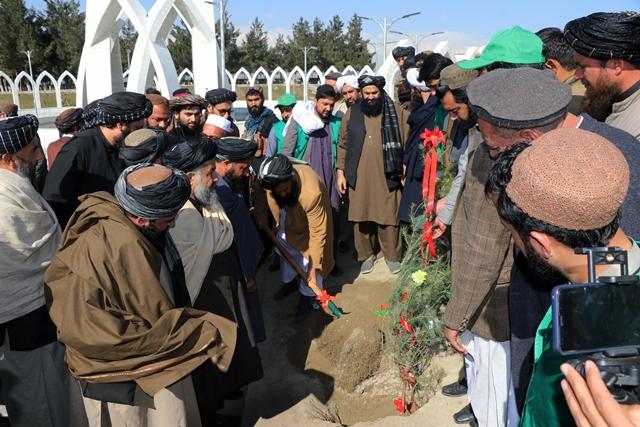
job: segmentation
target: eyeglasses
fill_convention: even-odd
[[[231,114],[233,111],[233,109],[231,108],[227,109],[216,109],[219,115],[227,114]]]

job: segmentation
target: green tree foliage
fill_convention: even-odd
[[[28,71],[27,56],[23,53],[28,50],[33,50],[33,61],[35,61],[37,56],[34,51],[39,45],[37,38],[38,32],[37,26],[39,22],[37,14],[34,10],[29,10],[25,5],[24,0],[0,0],[0,50],[0,68],[11,77],[15,77],[19,72],[24,70]]]
[[[267,67],[269,62],[269,50],[267,33],[265,31],[262,22],[257,18],[255,18],[251,25],[251,26],[240,49],[243,61],[241,65],[249,70],[254,71],[260,67]]]
[[[181,20],[175,24],[170,33],[168,44],[168,49],[173,59],[173,61],[177,71],[181,71],[186,68],[192,69],[192,51],[191,36],[189,31],[185,26]]]
[[[240,49],[238,45],[238,39],[240,35],[240,31],[236,29],[231,21],[231,17],[225,9],[224,14],[224,25],[225,47],[225,68],[232,73],[235,73],[242,65],[242,57]],[[219,47],[221,42],[219,29],[220,27],[220,21],[216,20],[216,36]]]
[[[345,36],[344,37],[346,43],[345,50],[347,53],[347,59],[350,65],[354,66],[356,68],[360,68],[365,66],[371,64],[372,55],[369,52],[367,46],[368,40],[362,38],[362,23],[360,18],[355,13],[348,24]]]
[[[84,26],[85,13],[80,11],[80,6],[78,0],[46,0],[46,8],[43,15],[44,23],[44,30],[48,39],[44,54],[47,62],[46,69],[56,76],[67,70],[75,74],[77,72],[83,45],[85,25]]]
[[[135,28],[129,19],[126,19],[123,24],[120,30],[119,35],[120,52],[121,56],[122,66],[122,70],[125,71],[130,68],[131,55],[132,57],[134,50],[138,34]]]

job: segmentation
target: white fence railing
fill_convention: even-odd
[[[64,91],[74,91],[77,87],[77,79],[71,72],[65,71],[56,79],[51,73],[44,71],[34,78],[24,71],[20,72],[13,80],[4,72],[0,71],[0,95],[2,100],[12,102],[18,106],[22,112],[32,112],[37,111],[38,115],[44,117],[57,115],[63,109],[75,105],[75,97],[69,96],[67,103],[63,98]],[[226,70],[227,87],[235,91],[242,86],[259,85],[263,86],[266,101],[275,101],[280,93],[293,91],[294,86],[304,87],[305,80],[309,86],[325,83],[325,75],[331,72],[351,73],[359,76],[366,73],[374,73],[370,66],[366,66],[358,70],[350,65],[341,70],[332,65],[323,72],[316,66],[311,67],[306,74],[298,65],[288,72],[277,66],[270,74],[265,68],[261,67],[252,73],[243,67],[233,74]],[[192,83],[194,77],[191,69],[185,68],[179,75],[179,81],[181,85],[188,85]],[[284,86],[284,90],[274,91],[275,86]],[[129,74],[126,70],[123,75],[125,81]]]

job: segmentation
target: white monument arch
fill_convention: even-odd
[[[146,87],[156,85],[165,97],[169,97],[172,91],[180,87],[174,63],[167,48],[166,42],[174,22],[179,15],[191,34],[194,84],[194,91],[199,94],[220,86],[219,66],[220,51],[217,45],[214,24],[215,20],[213,5],[202,0],[157,0],[148,12],[138,0],[87,0],[85,40],[78,72],[76,100],[77,106],[85,105],[93,100],[107,96],[113,92],[124,90],[124,81],[121,60],[121,51],[118,39],[120,27],[118,21],[124,17],[129,19],[139,35],[131,59],[126,90],[143,93]]]

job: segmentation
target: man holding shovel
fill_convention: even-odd
[[[334,266],[332,213],[328,192],[322,181],[312,168],[305,163],[292,160],[284,155],[280,154],[265,159],[260,168],[258,177],[262,186],[266,191],[268,206],[275,220],[277,238],[269,229],[264,231],[273,238],[280,256],[286,258],[281,260],[281,279],[291,291],[295,290],[296,276],[303,272],[305,277],[297,280],[298,288],[302,295],[298,308],[297,317],[309,312],[318,296],[322,297],[323,279],[327,277]]]

